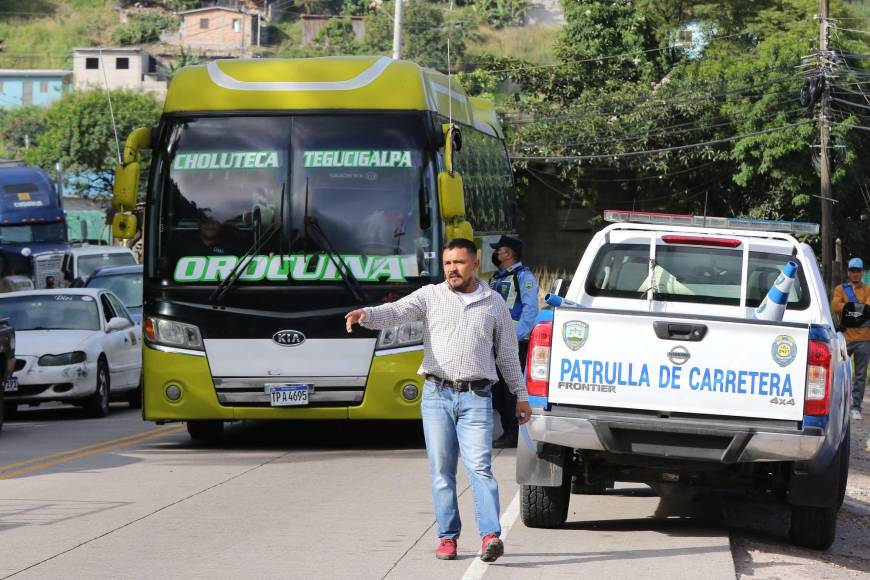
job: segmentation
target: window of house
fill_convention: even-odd
[[[199,21],[199,28],[202,29],[208,29],[209,27],[209,19],[207,18],[201,18]]]
[[[95,57],[87,57],[86,60],[86,69],[93,70],[99,69],[99,59]]]
[[[233,19],[232,22],[232,27],[233,31],[237,33],[240,32],[241,26],[240,20],[238,19]]]
[[[129,57],[117,57],[116,60],[116,69],[121,70],[125,70],[129,69]]]
[[[41,81],[40,82],[39,89],[41,93],[47,93],[48,91],[48,81],[43,80]]]

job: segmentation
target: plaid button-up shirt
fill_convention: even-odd
[[[424,358],[418,373],[422,375],[430,374],[452,381],[467,381],[487,379],[495,383],[498,379],[497,366],[511,392],[515,393],[520,401],[528,400],[518,356],[518,346],[514,325],[507,307],[501,296],[479,281],[482,292],[467,305],[446,281],[436,285],[428,285],[393,303],[365,308],[365,319],[361,326],[372,329],[382,329],[418,320],[424,320]]]

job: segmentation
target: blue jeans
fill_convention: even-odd
[[[481,538],[489,534],[500,535],[498,486],[491,470],[493,415],[491,401],[491,386],[477,391],[456,392],[425,380],[421,408],[439,538],[456,538],[460,535],[461,525],[456,488],[456,476],[458,457],[460,453],[472,487],[475,509],[475,516]]]

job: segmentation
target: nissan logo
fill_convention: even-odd
[[[294,330],[280,330],[273,335],[272,340],[279,345],[284,346],[297,346],[303,343],[306,339],[305,335],[302,332]]]
[[[686,348],[682,346],[676,346],[668,353],[668,357],[671,362],[676,365],[680,366],[686,363],[690,358],[690,354]]]

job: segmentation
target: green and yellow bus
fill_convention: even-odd
[[[159,125],[136,130],[128,137],[115,180],[115,236],[130,238],[137,230],[135,207],[142,150],[152,150],[146,198],[144,269],[144,418],[153,421],[186,421],[192,438],[210,438],[219,435],[225,421],[250,419],[418,419],[423,326],[412,324],[378,332],[362,329],[346,334],[342,316],[352,308],[391,301],[443,278],[439,250],[447,238],[470,237],[483,249],[483,275],[492,270],[487,243],[515,230],[515,189],[503,136],[491,103],[470,96],[443,74],[384,57],[333,57],[329,58],[225,60],[181,69],[170,85]]]

